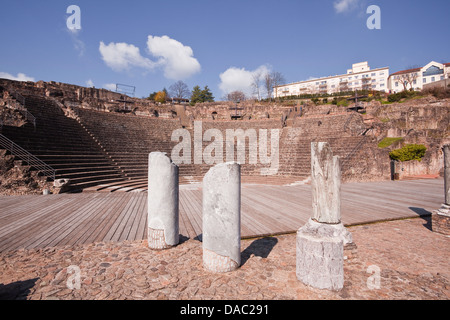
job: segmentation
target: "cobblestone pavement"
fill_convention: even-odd
[[[450,238],[430,231],[431,218],[419,218],[407,220],[386,222],[349,228],[358,249],[346,252],[344,288],[338,292],[314,289],[304,285],[295,278],[295,234],[242,241],[242,266],[236,271],[224,274],[215,274],[205,271],[202,266],[202,247],[199,241],[186,239],[178,246],[166,251],[150,251],[144,242],[112,243],[97,243],[85,246],[22,250],[0,253],[0,298],[41,300],[50,299],[116,299],[223,300],[349,299],[434,299],[446,300],[450,298]]]

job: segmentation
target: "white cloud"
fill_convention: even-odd
[[[102,56],[103,61],[111,68],[115,71],[121,71],[128,70],[132,67],[137,67],[142,68],[147,70],[151,70],[155,67],[155,63],[149,59],[144,57],[140,53],[140,49],[133,45],[125,43],[111,43],[107,45],[100,41],[100,45],[99,49]]]
[[[263,79],[266,74],[270,72],[270,68],[265,65],[263,65],[252,71],[247,70],[244,68],[240,68],[232,67],[228,69],[224,72],[220,74],[221,84],[220,82],[219,87],[224,94],[239,90],[243,92],[248,96],[252,96],[254,92],[252,85],[256,76],[259,76],[261,80]],[[261,92],[263,91],[263,88],[260,88]]]
[[[74,47],[78,52],[80,57],[84,55],[86,46],[84,42],[75,36],[72,37]]]
[[[23,73],[18,73],[17,76],[15,76],[5,72],[0,72],[0,78],[8,79],[12,80],[21,81],[30,81],[35,82],[35,79],[26,75]]]
[[[179,80],[187,78],[196,73],[200,72],[201,68],[200,64],[196,58],[194,58],[193,50],[188,46],[183,45],[182,43],[167,36],[157,37],[159,36],[148,36],[147,46],[148,52],[159,59],[158,64],[162,66],[164,70],[164,74],[167,79]]]
[[[116,84],[110,83],[109,84],[105,84],[104,83],[103,88],[111,91],[116,91]]]
[[[78,53],[80,57],[84,56],[85,50],[86,50],[86,46],[85,44],[79,37],[81,34],[81,29],[69,29],[67,28],[65,29],[69,35],[71,39],[75,50],[79,52]]]
[[[358,4],[359,0],[339,0],[334,2],[334,7],[337,13],[342,13],[350,11],[356,8]]]
[[[158,60],[154,61],[141,55],[139,48],[131,44],[123,43],[112,43],[105,45],[102,41],[99,48],[103,61],[111,68],[115,71],[122,71],[129,70],[133,67],[135,67],[150,71],[160,68],[164,69],[164,76],[169,79],[176,80],[181,80],[189,77],[196,73],[200,72],[201,68],[200,64],[193,54],[193,50],[188,46],[183,45],[182,43],[167,36],[158,37],[149,35],[147,42],[147,52]]]
[[[86,86],[89,87],[94,87],[94,84],[92,80],[90,79],[86,81]]]

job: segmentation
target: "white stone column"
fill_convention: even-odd
[[[217,273],[233,271],[239,267],[241,263],[241,214],[240,210],[241,204],[241,188],[240,165],[234,162],[229,162],[216,165],[208,171],[203,180],[203,233],[202,237],[203,247],[203,265],[206,270]]]
[[[444,202],[441,207],[441,208],[433,212],[432,217],[432,229],[433,231],[447,235],[450,235],[450,144],[448,144],[443,146],[444,160]]]
[[[161,250],[169,248],[179,243],[179,181],[178,168],[165,153],[158,152],[154,152],[149,154],[148,183],[148,244],[151,249]]]
[[[336,224],[341,222],[340,202],[341,180],[341,173],[339,157],[333,155],[332,150],[327,143],[320,142],[311,144],[311,178],[312,200],[313,214],[312,218],[319,223]]]
[[[445,198],[445,204],[450,207],[450,144],[448,144],[443,147],[444,159],[444,178]]]
[[[312,217],[297,233],[297,249],[296,273],[299,280],[306,284],[319,289],[339,290],[343,288],[344,280],[343,264],[344,260],[344,245],[352,243],[351,235],[341,222],[340,203],[340,188],[341,174],[339,158],[334,157],[328,143],[318,142],[311,144],[311,174],[312,204],[313,212]]]

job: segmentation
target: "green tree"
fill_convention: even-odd
[[[193,88],[190,100],[190,104],[193,105],[194,105],[197,103],[203,102],[202,99],[202,91],[198,85]]]
[[[209,86],[205,86],[203,90],[202,91],[202,98],[203,102],[214,102],[214,97],[212,93],[208,87]]]
[[[202,90],[198,85],[193,88],[191,97],[190,102],[191,105],[195,105],[196,103],[209,102],[214,102],[214,97],[208,86],[205,86],[203,90]]]
[[[152,92],[154,93],[151,93],[147,99],[149,100],[153,100],[154,102],[155,98],[156,94],[157,96],[157,92]]]

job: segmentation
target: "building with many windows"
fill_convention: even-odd
[[[421,90],[428,85],[441,81],[446,81],[446,79],[450,79],[450,63],[438,63],[433,61],[422,67],[409,69],[396,72],[390,75],[388,81],[389,89],[391,93],[396,93],[404,90],[408,90],[412,89],[417,91]]]
[[[274,87],[273,95],[276,97],[293,96],[305,94],[328,94],[359,90],[374,90],[384,92],[388,92],[388,87],[389,67],[379,68],[373,70],[369,67],[368,62],[363,62],[359,63],[353,64],[351,69],[347,70],[347,74],[343,75],[338,75],[298,82]]]

